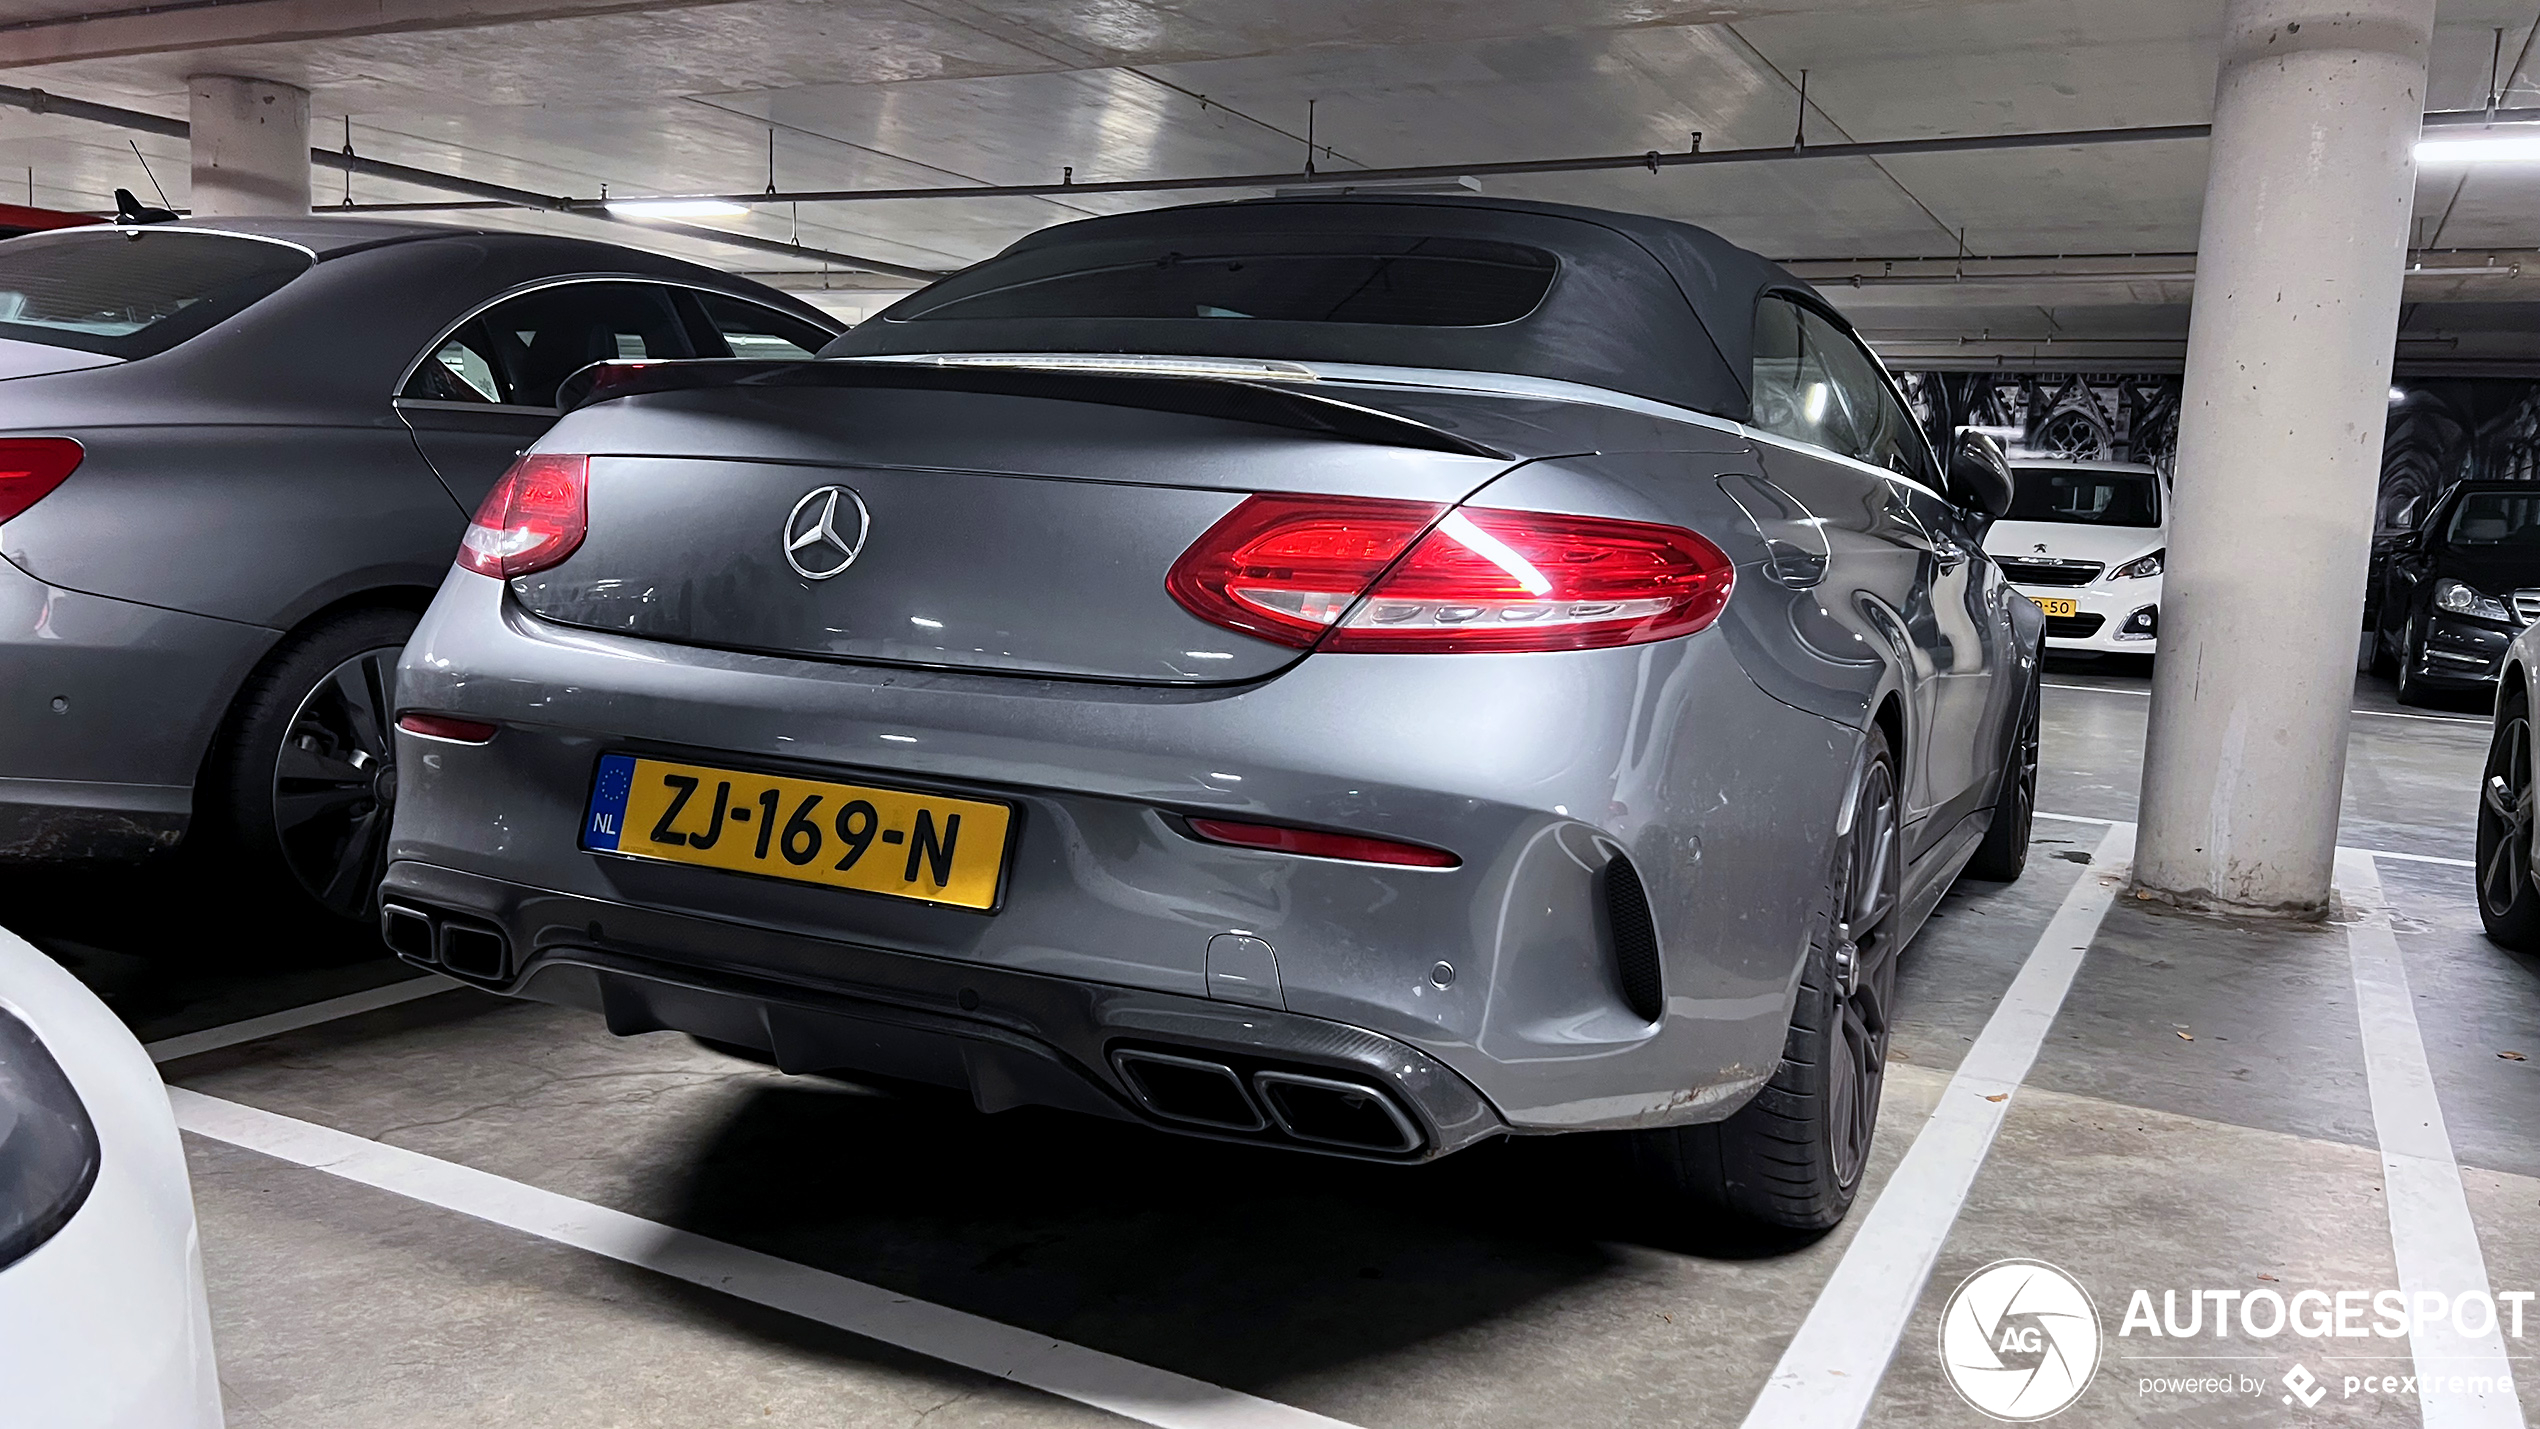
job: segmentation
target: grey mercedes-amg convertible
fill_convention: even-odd
[[[2011,491],[1998,449],[1976,434],[1939,459],[1879,363],[1805,283],[1696,227],[1513,200],[1389,196],[1243,202],[1093,219],[1045,231],[896,305],[805,361],[602,366],[576,379],[579,402],[490,493],[399,668],[401,776],[381,917],[400,954],[497,991],[597,1010],[621,1034],[672,1028],[794,1071],[957,1086],[985,1110],[1039,1104],[1297,1149],[1412,1162],[1506,1134],[1623,1131],[1665,1188],[1780,1225],[1830,1226],[1857,1192],[1883,1083],[1899,952],[1955,878],[2018,875],[2033,800],[2041,613],[2007,586],[1980,543]]]

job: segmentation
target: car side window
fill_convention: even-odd
[[[1755,323],[1752,391],[1753,425],[1761,430],[1849,456],[1858,456],[1861,446],[1850,397],[1829,369],[1825,345],[1805,320],[1812,316],[1787,300],[1767,296],[1758,305]]]
[[[589,281],[543,288],[500,302],[461,326],[418,366],[401,397],[552,408],[561,380],[593,362],[621,358],[683,358],[697,355],[668,292],[662,285],[628,281]]]
[[[696,291],[693,295],[708,327],[732,357],[797,360],[813,357],[834,336],[831,332],[795,316],[765,306],[720,294]],[[704,355],[713,355],[710,342]]]
[[[1938,474],[1912,415],[1897,396],[1874,357],[1854,338],[1821,314],[1786,299],[1768,296],[1759,303],[1755,327],[1753,398],[1756,427],[1875,465],[1938,489]]]

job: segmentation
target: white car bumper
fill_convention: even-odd
[[[2048,650],[2067,653],[2149,655],[2156,652],[2161,577],[2103,580],[2076,587],[2013,584],[2016,590],[2041,604],[2049,613],[2046,641]],[[2049,602],[2072,602],[2071,615],[2057,615],[2057,606]]]

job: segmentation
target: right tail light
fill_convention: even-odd
[[[585,538],[587,522],[588,455],[531,452],[518,458],[484,498],[465,534],[456,560],[461,567],[485,575],[506,579],[550,568],[567,559]]]
[[[1615,519],[1377,499],[1263,494],[1250,497],[1199,538],[1174,564],[1166,585],[1179,603],[1203,620],[1294,647],[1336,651],[1434,653],[1574,650],[1643,643],[1695,633],[1714,621],[1733,587],[1733,564],[1712,542],[1684,528]]]

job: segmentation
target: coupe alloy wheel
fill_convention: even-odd
[[[1828,1076],[1836,1181],[1845,1187],[1855,1185],[1866,1163],[1877,1115],[1892,1025],[1896,967],[1895,912],[1901,872],[1898,807],[1893,767],[1882,759],[1872,763],[1864,777],[1836,880],[1842,902],[1833,938],[1834,995],[1840,1020]]]
[[[2510,917],[2530,896],[2534,797],[2530,748],[2531,732],[2527,715],[2516,711],[2499,723],[2483,777],[2479,822],[2479,887],[2483,910],[2492,918]]]
[[[278,749],[272,784],[272,818],[285,863],[304,888],[331,912],[357,919],[368,912],[383,872],[395,792],[392,689],[399,646],[368,649],[338,664],[300,701]]]

